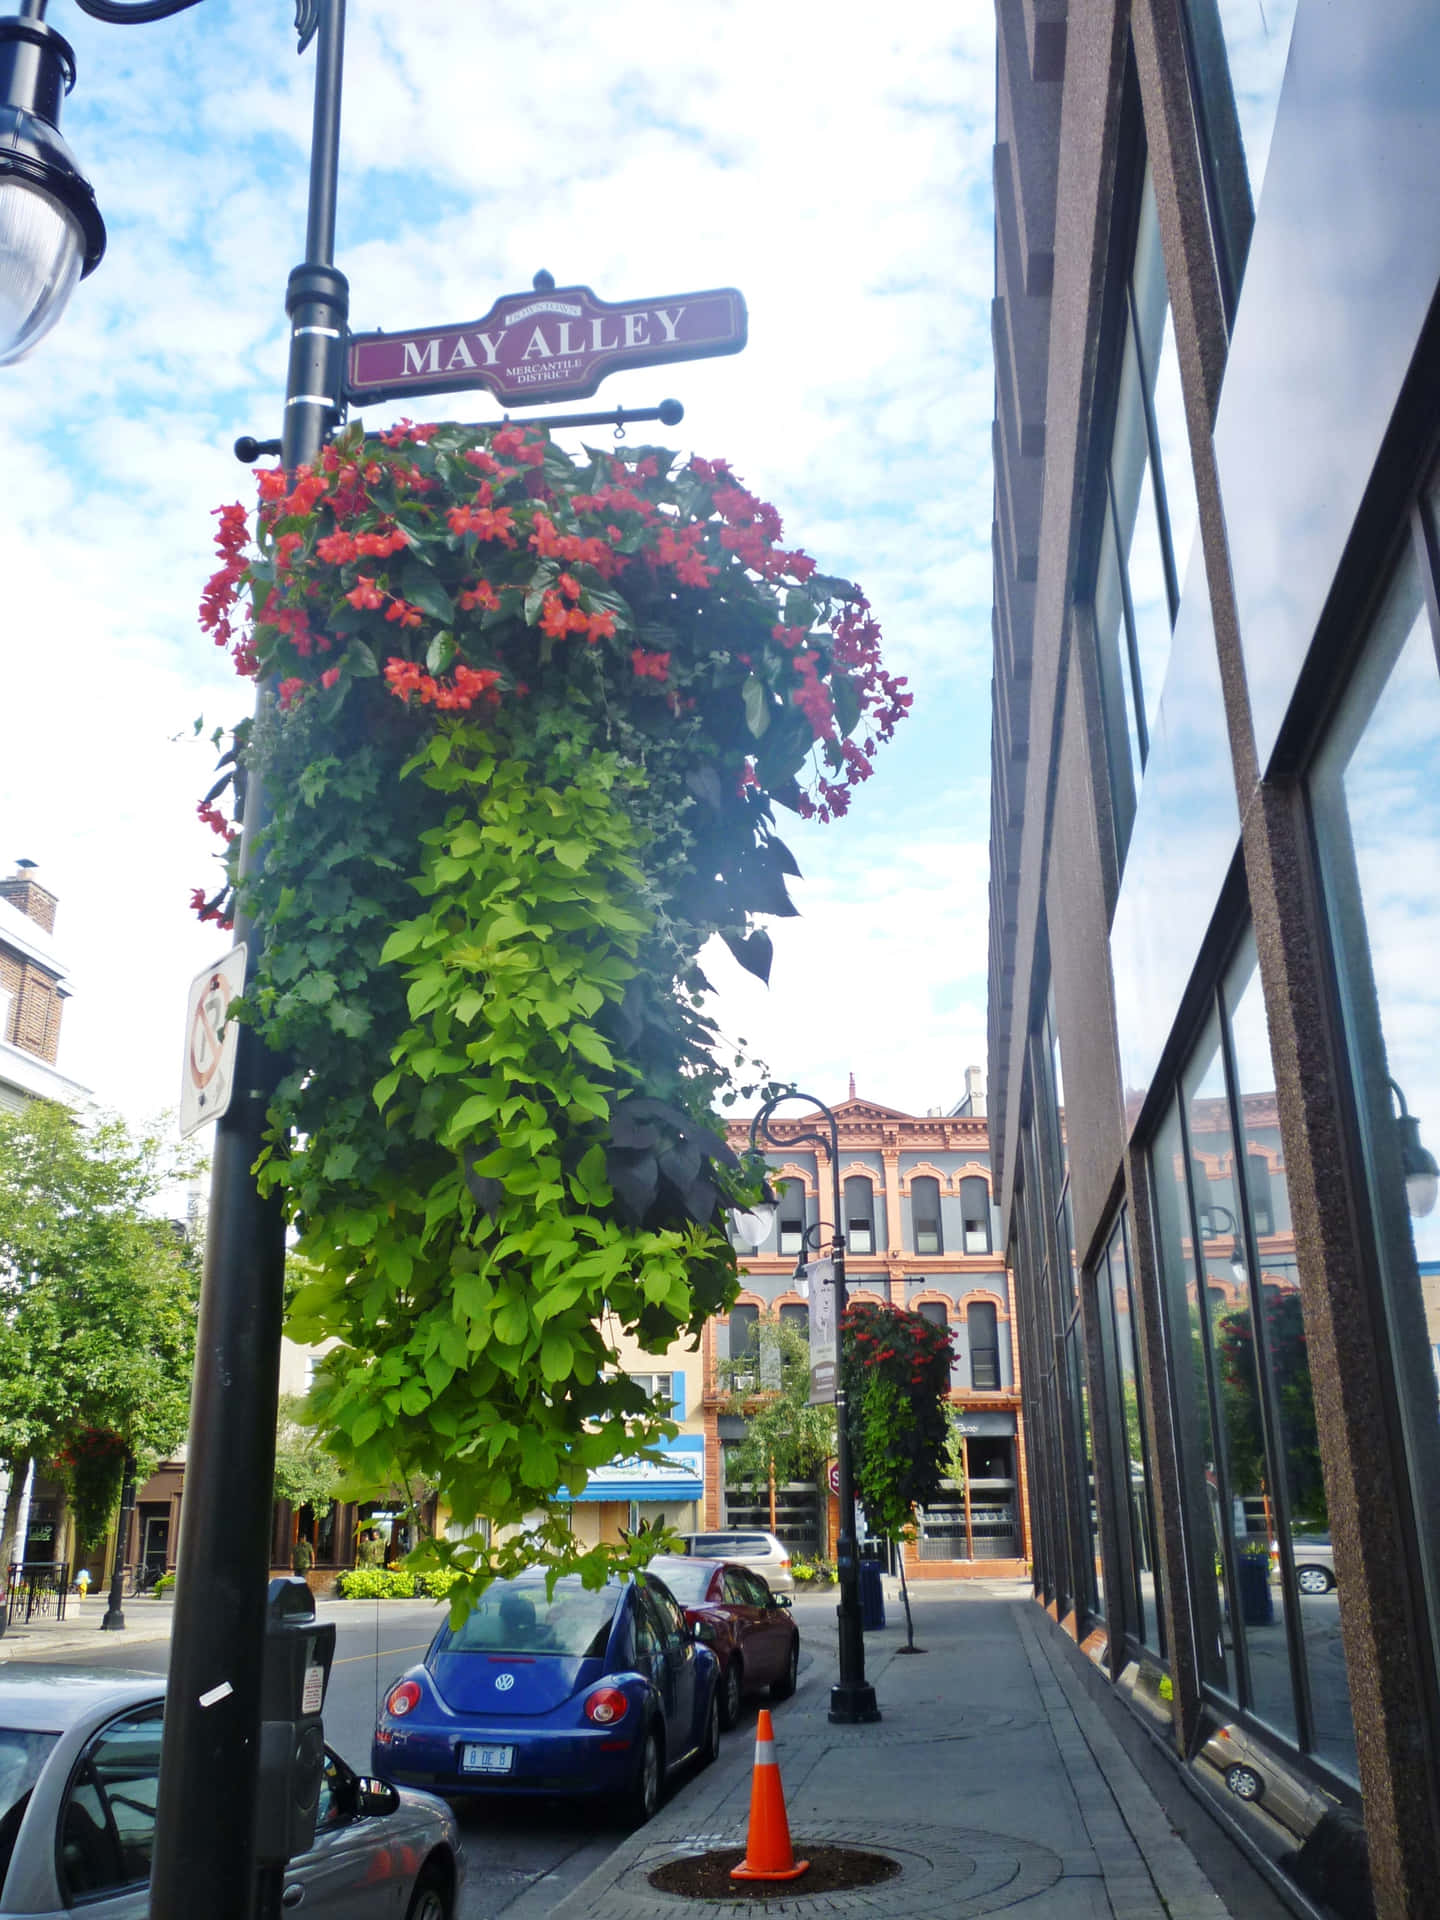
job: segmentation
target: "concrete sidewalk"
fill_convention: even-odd
[[[803,1879],[779,1899],[723,1905],[720,1911],[744,1916],[861,1915],[943,1916],[957,1920],[1004,1911],[1056,1920],[1224,1920],[1249,1918],[1224,1903],[1057,1648],[1052,1660],[1045,1623],[1020,1583],[983,1581],[928,1584],[911,1593],[920,1656],[905,1656],[903,1610],[887,1593],[888,1627],[866,1635],[867,1677],[874,1683],[884,1719],[871,1727],[831,1726],[828,1693],[837,1671],[833,1598],[796,1605],[803,1645],[812,1658],[794,1699],[775,1710],[776,1744],[795,1842],[850,1844],[887,1853],[902,1863],[899,1878],[863,1891],[805,1899]],[[741,1730],[725,1740],[721,1759],[551,1912],[554,1920],[641,1920],[699,1906],[651,1889],[646,1874],[675,1855],[744,1843],[754,1736]]]
[[[100,1624],[107,1610],[108,1596],[103,1592],[81,1599],[75,1594],[68,1595],[64,1621],[36,1614],[30,1621],[18,1620],[0,1636],[0,1662],[19,1660],[68,1662],[99,1645],[109,1650],[124,1644],[150,1643],[169,1640],[174,1613],[173,1598],[142,1595],[126,1597],[122,1609],[126,1624],[124,1631],[102,1632]]]

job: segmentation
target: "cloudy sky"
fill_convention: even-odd
[[[779,924],[769,992],[714,955],[717,1018],[782,1075],[833,1101],[853,1070],[861,1092],[904,1109],[954,1104],[967,1064],[984,1060],[988,787],[993,60],[989,0],[895,12],[798,0],[723,0],[699,10],[656,0],[523,7],[504,0],[351,0],[337,250],[357,331],[469,320],[544,269],[612,301],[735,284],[748,300],[751,343],[741,356],[616,375],[584,406],[685,403],[671,443],[730,462],[826,571],[861,580],[885,629],[889,664],[911,677],[916,706],[846,820],[824,828],[784,821],[806,879],[794,889],[803,918]],[[7,479],[0,529],[0,869],[26,857],[60,899],[58,942],[73,975],[60,1067],[136,1117],[177,1102],[186,983],[223,944],[188,914],[189,889],[212,882],[211,837],[193,815],[214,757],[192,728],[232,722],[250,702],[194,619],[218,504],[251,497],[253,482],[229,451],[237,433],[278,434],[286,355],[283,288],[302,241],[314,55],[297,60],[288,0],[212,0],[158,25],[107,27],[54,0],[48,20],[75,45],[80,75],[63,127],[108,220],[109,254],[31,358],[0,373]],[[487,395],[436,402],[455,418],[495,417]]]

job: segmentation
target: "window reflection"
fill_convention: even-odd
[[[1298,0],[1187,0],[1212,202],[1232,309],[1237,298],[1269,158]]]
[[[1133,252],[1125,282],[1119,365],[1094,594],[1096,633],[1118,845],[1123,858],[1135,809],[1136,794],[1167,671],[1182,578],[1197,524],[1193,471],[1153,184],[1148,161],[1144,169]]]
[[[1195,1587],[1196,1637],[1204,1681],[1227,1698],[1237,1698],[1228,1655],[1229,1635],[1221,1631],[1227,1615],[1217,1467],[1198,1294],[1179,1104],[1172,1101],[1152,1152],[1156,1222],[1173,1362],[1172,1388],[1178,1426],[1182,1437],[1183,1510],[1189,1532]]]
[[[1242,1326],[1259,1345],[1275,1432],[1270,1452],[1275,1464],[1271,1524],[1277,1576],[1272,1585],[1296,1618],[1302,1642],[1311,1724],[1306,1745],[1348,1778],[1356,1778],[1357,1762],[1319,1446],[1266,1019],[1252,936],[1248,935],[1230,970],[1224,992],[1234,1051],[1237,1103],[1245,1134],[1243,1159],[1251,1235],[1259,1276],[1250,1275]],[[1270,1671],[1285,1650],[1256,1645],[1251,1659],[1259,1712],[1263,1684],[1277,1694],[1289,1684],[1285,1673]],[[1260,1303],[1258,1328],[1254,1327],[1256,1297]]]
[[[1226,50],[1229,76],[1253,206],[1258,207],[1267,166],[1298,0],[1215,0]]]
[[[1370,637],[1367,652],[1312,773],[1311,795],[1365,1160],[1389,1334],[1432,1625],[1440,1644],[1440,1236],[1440,1211],[1416,1212],[1428,1196],[1407,1191],[1407,1148],[1433,1153],[1440,1138],[1440,884],[1440,789],[1435,778],[1435,742],[1440,736],[1440,677],[1416,559],[1407,554]],[[1398,1089],[1416,1126],[1402,1130]]]
[[[1159,1591],[1160,1571],[1155,1539],[1150,1462],[1133,1317],[1128,1253],[1123,1217],[1109,1240],[1101,1275],[1102,1297],[1108,1300],[1112,1318],[1119,1411],[1122,1490],[1127,1512],[1122,1550],[1129,1553],[1129,1580],[1136,1630],[1142,1644],[1165,1653],[1163,1610]]]
[[[1205,1679],[1215,1694],[1300,1752],[1308,1752],[1351,1781],[1356,1779],[1355,1745],[1302,1305],[1266,1017],[1252,935],[1247,930],[1181,1076],[1181,1087],[1152,1150],[1161,1259],[1172,1350],[1176,1353],[1174,1386]],[[1208,1535],[1196,1516],[1199,1502],[1210,1520]]]

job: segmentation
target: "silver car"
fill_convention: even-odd
[[[164,1689],[155,1676],[37,1665],[10,1665],[0,1675],[0,1916],[61,1920],[77,1907],[101,1920],[145,1920],[154,1835]],[[453,1920],[466,1869],[451,1809],[428,1794],[361,1779],[328,1749],[316,1844],[285,1868],[283,1905],[337,1920]]]
[[[686,1554],[736,1563],[762,1574],[773,1592],[793,1593],[795,1586],[789,1551],[775,1534],[765,1531],[746,1529],[728,1529],[681,1536]]]

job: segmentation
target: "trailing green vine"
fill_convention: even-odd
[[[780,520],[721,467],[647,448],[575,461],[538,432],[448,427],[345,432],[311,473],[264,476],[255,554],[244,509],[225,509],[204,622],[279,698],[238,742],[200,812],[228,842],[228,884],[196,908],[223,920],[234,882],[234,827],[216,803],[258,771],[272,803],[262,867],[246,901],[267,932],[257,981],[241,1013],[284,1058],[260,1179],[282,1191],[310,1275],[291,1304],[290,1331],[303,1341],[331,1340],[311,1407],[353,1493],[421,1480],[438,1486],[453,1523],[527,1524],[527,1539],[428,1541],[417,1562],[461,1570],[457,1600],[523,1559],[600,1574],[628,1548],[578,1549],[562,1512],[597,1467],[658,1442],[674,1428],[614,1366],[621,1329],[657,1353],[728,1304],[737,1273],[721,1210],[758,1192],[761,1174],[729,1153],[712,1113],[728,1087],[701,1004],[700,946],[718,932],[745,966],[766,975],[770,941],[752,917],[792,912],[784,881],[797,868],[775,833],[772,799],[833,818],[909,703],[879,663],[878,633],[859,591],[779,547]]]

